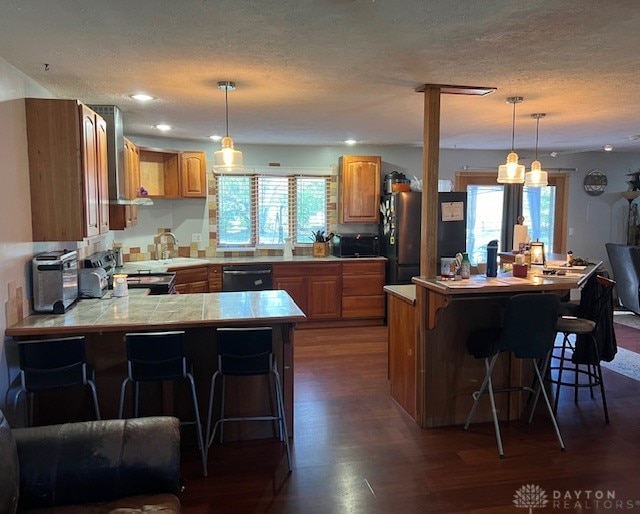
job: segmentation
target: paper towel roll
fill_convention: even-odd
[[[520,251],[520,243],[526,243],[529,241],[528,234],[528,230],[525,225],[515,224],[513,232],[513,251]]]

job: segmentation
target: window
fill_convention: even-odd
[[[481,172],[457,172],[456,177],[456,191],[467,191],[467,250],[473,263],[486,256],[486,244],[493,239],[501,240],[501,229],[503,221],[503,186],[496,183],[496,174]],[[568,181],[568,175],[560,173],[549,173],[549,187],[535,188],[523,188],[523,214],[529,235],[533,241],[538,240],[544,242],[546,254],[563,253],[566,243],[566,188]]]
[[[329,176],[287,176],[259,175],[249,176],[227,175],[217,175],[218,203],[218,246],[282,246],[286,237],[292,237],[294,244],[312,243],[312,233],[321,230],[327,231],[328,219]]]

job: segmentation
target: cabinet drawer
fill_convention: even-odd
[[[379,295],[383,295],[384,279],[383,275],[344,275],[342,281],[342,296],[358,296]]]
[[[170,271],[176,272],[176,285],[194,282],[208,282],[209,278],[208,273],[208,266],[197,266],[199,267],[179,268],[168,268],[169,272]]]
[[[342,318],[380,318],[384,317],[385,301],[384,295],[373,295],[371,296],[347,296],[342,298]]]
[[[341,272],[341,265],[338,263],[325,264],[327,263],[303,263],[299,264],[273,264],[273,272],[274,278],[291,276],[334,276],[339,277]]]
[[[343,275],[360,274],[381,274],[384,278],[385,270],[385,261],[381,260],[369,261],[347,262],[342,262],[342,269]]]

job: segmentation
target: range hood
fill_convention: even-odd
[[[89,107],[102,117],[107,122],[107,139],[109,198],[111,204],[122,205],[153,205],[153,201],[148,198],[139,198],[131,199],[125,197],[124,154],[124,142],[122,114],[119,108],[114,105],[89,105]]]

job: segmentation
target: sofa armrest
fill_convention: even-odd
[[[180,442],[179,421],[172,417],[149,417],[123,420],[107,420],[18,429],[12,431],[17,445],[20,474],[20,508],[32,508],[93,502],[140,494],[169,493],[176,494],[179,490],[180,468]]]

